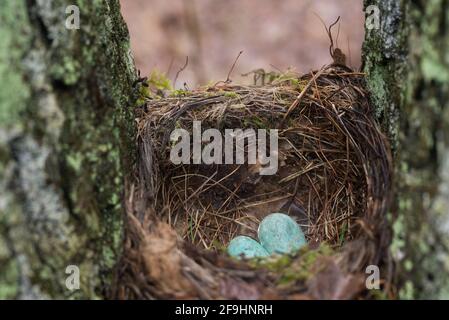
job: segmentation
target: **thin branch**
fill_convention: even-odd
[[[188,65],[189,59],[187,55],[186,57],[185,64],[180,68],[176,74],[173,84],[174,89],[176,84],[179,74],[180,76],[180,73],[184,71]]]
[[[233,81],[230,80],[230,77],[232,73],[239,58],[243,52],[244,51],[240,51],[235,60],[227,76],[227,78],[225,82],[225,83],[229,83]]]

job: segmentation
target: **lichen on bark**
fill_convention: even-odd
[[[373,101],[395,152],[397,201],[393,211],[397,218],[394,224],[395,237],[391,247],[398,261],[400,298],[449,298],[449,293],[449,226],[448,200],[449,196],[449,179],[448,174],[449,138],[449,89],[447,85],[449,78],[449,60],[446,53],[449,48],[449,37],[447,37],[447,27],[449,23],[449,6],[446,0],[418,1],[394,0],[382,1],[365,1],[365,6],[376,5],[380,8],[381,29],[367,31],[364,47],[365,70]]]
[[[76,297],[91,298],[102,297],[121,246],[121,201],[123,194],[124,178],[132,168],[134,157],[132,104],[135,98],[133,84],[137,77],[130,51],[128,33],[121,16],[118,1],[76,1],[6,0],[2,7],[2,37],[7,40],[0,45],[0,82],[7,83],[0,95],[0,176],[0,298],[39,298]],[[80,290],[70,291],[65,286],[65,266],[74,264],[80,268],[81,283]],[[79,7],[81,15],[80,30],[65,28],[66,7],[74,4]]]

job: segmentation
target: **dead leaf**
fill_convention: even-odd
[[[349,274],[341,270],[341,269],[332,258],[326,257],[318,260],[317,263],[321,268],[325,265],[324,269],[315,274],[315,276],[308,281],[308,289],[307,294],[315,299],[324,300],[343,300],[352,299],[364,289],[364,279],[363,275],[353,274]]]

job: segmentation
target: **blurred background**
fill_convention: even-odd
[[[347,64],[356,69],[360,68],[361,54],[361,47],[364,35],[364,14],[362,10],[362,0],[225,0],[121,0],[122,12],[129,28],[135,61],[143,76],[154,70],[165,72],[172,81],[189,56],[189,62],[185,70],[179,75],[176,86],[181,88],[185,82],[189,88],[225,79],[239,53],[243,51],[230,78],[235,82],[248,84],[253,82],[252,76],[242,78],[242,74],[261,68],[267,71],[285,70],[290,67],[302,74],[332,61],[329,55],[329,39],[322,23],[317,15],[329,25],[341,15],[338,45],[348,57]],[[335,39],[337,32],[336,26],[333,30]]]

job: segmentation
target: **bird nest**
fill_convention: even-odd
[[[386,218],[391,192],[391,160],[389,147],[375,120],[362,74],[334,66],[330,66],[303,76],[282,74],[269,84],[261,86],[239,86],[224,82],[191,91],[174,91],[164,97],[153,97],[137,110],[139,160],[135,181],[128,184],[127,199],[125,250],[117,271],[112,295],[117,298],[163,298],[244,299],[345,298],[366,297],[370,295],[365,286],[367,265],[378,265],[381,270],[381,286],[383,292],[390,293],[391,264],[387,252],[390,236]],[[226,255],[225,247],[235,235],[255,236],[259,223],[268,213],[283,212],[295,219],[305,234],[309,245],[294,254],[261,259],[237,260]],[[239,146],[226,140],[226,130],[237,129],[256,134],[257,146],[262,138],[266,138],[265,159],[260,153],[252,154],[248,135]],[[208,129],[217,129],[223,137],[213,136],[213,141],[221,139],[221,149],[208,153],[216,162],[195,161],[194,149],[204,152],[211,136],[194,136],[199,123],[201,135]],[[171,156],[176,142],[172,134],[176,128],[194,137],[187,144],[191,151],[183,163],[174,162]],[[245,161],[226,161],[225,150],[241,150]],[[266,174],[267,154],[276,158],[276,169]],[[271,139],[271,133],[277,133],[277,146]]]

